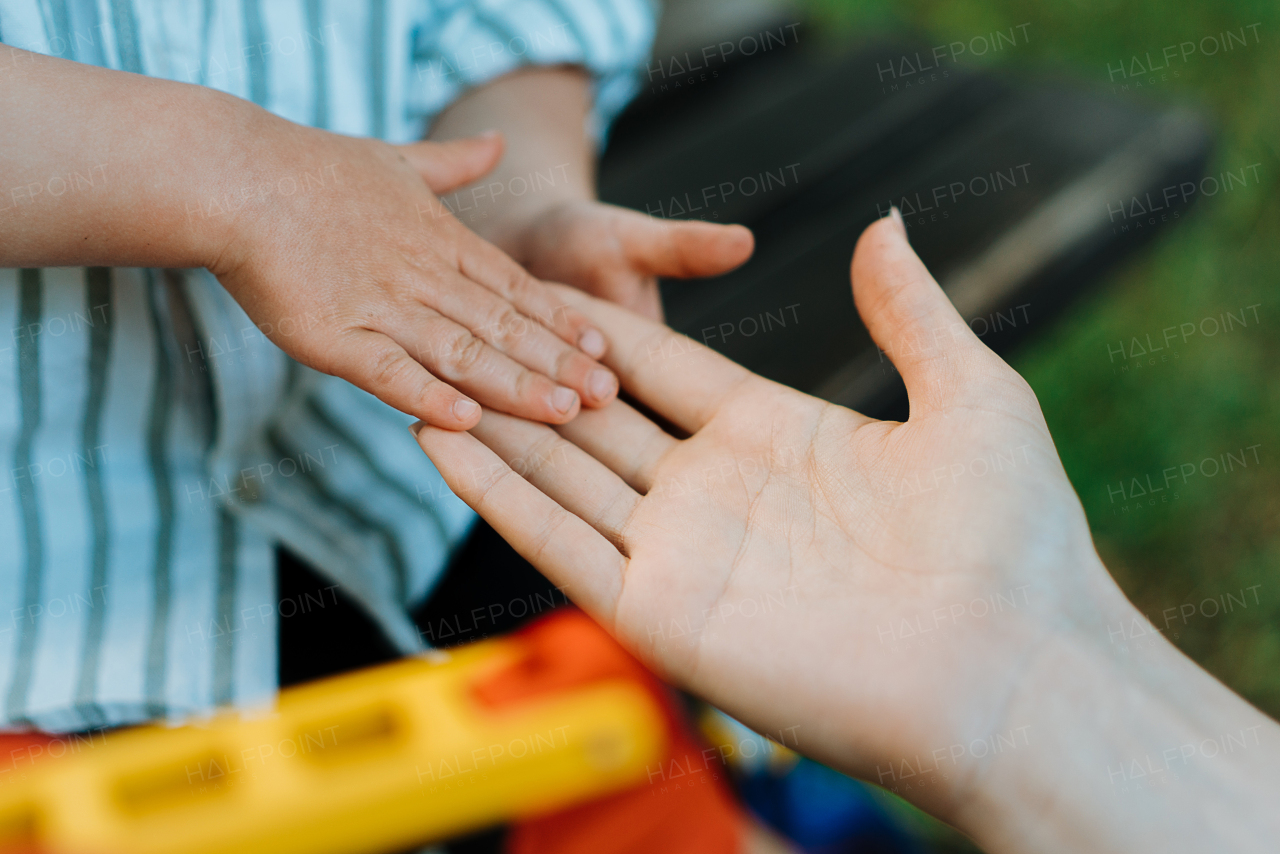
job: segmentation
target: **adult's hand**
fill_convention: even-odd
[[[768,732],[825,719],[835,697],[845,720],[824,724],[847,753],[843,765],[864,772],[924,745],[946,745],[1003,727],[1002,710],[1046,636],[1061,629],[1063,600],[1087,612],[1105,583],[1080,506],[1063,472],[1032,392],[1019,377],[976,339],[915,257],[897,225],[884,220],[863,237],[853,267],[857,303],[877,343],[892,356],[912,399],[907,423],[880,422],[766,380],[667,329],[598,302],[584,305],[615,341],[611,361],[628,391],[690,436],[677,440],[623,402],[581,417],[557,431],[489,412],[469,437],[422,429],[418,437],[455,491],[655,670]],[[973,631],[950,607],[1001,596],[1018,604],[995,617],[1006,629],[995,636]],[[945,642],[916,655],[894,654],[911,628],[934,625]]]
[[[582,298],[583,309],[615,342],[609,360],[629,392],[689,436],[678,440],[620,401],[555,430],[489,412],[469,435],[424,428],[417,436],[452,488],[533,563],[655,670],[766,733],[790,733],[800,750],[853,774],[891,785],[908,780],[907,797],[972,834],[989,850],[1163,850],[1215,838],[1239,786],[1216,787],[1223,774],[1276,788],[1276,727],[1169,647],[1136,670],[1119,658],[1107,628],[1138,618],[1096,556],[1081,507],[1065,475],[1033,394],[1025,382],[976,338],[911,251],[899,220],[884,220],[864,233],[853,260],[854,301],[878,345],[891,355],[907,386],[912,414],[906,423],[876,421],[757,377],[700,345],[608,304]],[[1139,803],[1140,820],[1129,821],[1122,803],[1098,808],[1108,769],[1186,742],[1248,727],[1271,738],[1271,754],[1259,749],[1188,786],[1182,802]],[[1265,845],[1256,814],[1232,835]],[[1191,712],[1178,704],[1188,689],[1205,705]]]

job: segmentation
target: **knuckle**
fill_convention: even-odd
[[[485,337],[497,346],[505,350],[511,347],[528,332],[528,322],[522,314],[509,304],[503,304],[493,314],[484,328]]]
[[[422,403],[428,402],[433,396],[434,388],[440,381],[425,372],[421,372],[421,376],[416,382],[416,387],[412,394],[412,399],[417,402]]]
[[[531,276],[517,265],[513,265],[508,271],[505,286],[508,299],[522,301],[531,299],[538,295],[539,289]]]
[[[468,331],[459,332],[446,342],[441,355],[441,371],[451,378],[461,377],[473,371],[484,353],[485,342]]]
[[[424,402],[429,399],[433,388],[439,381],[405,354],[392,348],[384,348],[377,354],[371,367],[373,378],[378,387],[389,391],[403,388],[408,400],[415,402]]]
[[[370,366],[371,374],[378,386],[387,387],[397,385],[404,377],[408,367],[402,355],[391,348],[382,348],[376,353]]]
[[[511,461],[510,466],[515,472],[525,478],[536,477],[555,463],[557,455],[564,456],[563,440],[554,434],[540,438],[524,455]]]
[[[543,375],[521,366],[512,379],[511,392],[514,398],[523,401],[530,402],[543,400],[551,391],[554,386],[553,381]]]

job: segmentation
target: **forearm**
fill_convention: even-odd
[[[1004,752],[979,774],[970,798],[950,820],[970,833],[989,852],[1069,852],[1270,851],[1280,831],[1274,804],[1280,793],[1280,726],[1223,686],[1157,634],[1142,652],[1121,651],[1105,636],[1088,635],[1047,644],[1010,706],[1006,720],[1027,727],[1027,746]],[[1124,626],[1144,618],[1131,607]]]
[[[520,260],[521,251],[515,240],[526,224],[544,210],[566,200],[595,199],[594,142],[587,136],[585,122],[590,106],[590,84],[586,73],[578,67],[559,66],[526,68],[507,74],[467,93],[437,117],[429,137],[436,140],[460,138],[493,129],[503,132],[507,147],[501,163],[484,180],[445,199],[464,223]]]
[[[256,113],[267,114],[249,103],[210,89],[94,67],[0,46],[0,247],[0,267],[87,265],[193,267],[213,264],[234,220],[236,202],[246,195],[239,186],[251,153],[245,142]]]

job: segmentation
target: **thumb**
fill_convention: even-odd
[[[869,226],[858,240],[851,266],[854,300],[859,313],[878,347],[888,356],[901,375],[907,387],[912,415],[922,408],[941,409],[965,403],[982,395],[985,379],[1010,369],[977,338],[910,246],[900,215],[895,211]]]
[[[693,221],[669,221],[626,210],[617,223],[617,234],[629,267],[643,275],[682,278],[713,276],[725,273],[743,264],[754,251],[754,238],[750,230],[740,225],[724,225]]]
[[[426,141],[398,146],[402,155],[419,173],[431,191],[439,196],[477,180],[491,171],[501,159],[505,147],[502,135],[496,131],[489,131],[476,136],[443,142]]]

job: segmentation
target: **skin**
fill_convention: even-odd
[[[464,222],[540,278],[565,283],[654,319],[663,318],[656,277],[685,278],[721,275],[748,260],[755,245],[750,231],[742,226],[660,219],[597,201],[595,193],[595,143],[583,131],[591,101],[588,76],[578,67],[533,67],[514,72],[467,93],[441,114],[432,127],[431,138],[441,140],[467,138],[487,129],[498,129],[512,143],[499,166],[481,182],[455,196]],[[514,194],[534,172],[552,177],[550,183],[538,182],[539,190]]]
[[[872,335],[902,374],[911,400],[908,422],[879,422],[773,383],[648,320],[585,296],[573,297],[615,344],[606,358],[625,390],[688,436],[679,440],[620,400],[554,429],[491,412],[467,435],[418,425],[418,439],[453,489],[524,555],[656,672],[766,733],[792,732],[801,751],[853,775],[877,781],[913,770],[907,798],[967,833],[990,851],[1271,851],[1280,824],[1273,807],[1280,790],[1280,728],[1160,639],[1138,658],[1112,644],[1109,628],[1141,618],[1111,579],[1093,547],[1084,513],[1062,468],[1034,395],[1025,382],[976,338],[916,257],[896,216],[868,228],[851,264],[855,304]],[[1152,769],[1143,786],[1120,785],[1136,767]],[[904,649],[901,639],[927,633],[937,641]],[[1248,746],[1214,752],[1230,735]],[[979,613],[973,602],[1001,605]]]
[[[448,107],[433,123],[430,139],[443,141],[467,139],[494,129],[510,142],[500,163],[480,181],[443,198],[466,225],[509,254],[536,277],[565,283],[660,321],[663,315],[656,277],[683,278],[720,275],[748,260],[755,244],[746,227],[663,220],[597,201],[595,190],[596,145],[584,131],[591,100],[589,77],[581,67],[526,67],[471,90]],[[784,840],[753,821],[748,821],[742,842],[746,854],[775,854],[795,850]],[[537,181],[537,191],[510,192],[507,187],[522,190]],[[534,172],[551,177],[550,183],[531,176]]]
[[[617,379],[597,361],[608,345],[600,330],[507,256],[458,222],[435,197],[487,173],[502,156],[503,141],[495,135],[451,142],[395,146],[297,125],[216,90],[88,66],[0,46],[0,229],[0,267],[84,265],[209,268],[273,342],[303,364],[347,379],[398,409],[448,429],[469,429],[481,416],[476,403],[540,421],[564,423],[586,406],[603,406],[616,395]]]
[[[618,381],[596,361],[607,345],[598,328],[534,277],[555,278],[661,318],[656,276],[713,276],[743,263],[752,251],[751,233],[742,227],[664,222],[594,200],[595,145],[583,131],[591,96],[586,73],[569,67],[516,71],[469,93],[435,122],[432,141],[402,146],[336,135],[287,122],[249,103],[215,91],[80,65],[0,46],[0,186],[0,267],[86,265],[209,268],[274,342],[304,364],[343,377],[398,408],[445,429],[467,429],[480,419],[478,401],[496,409],[555,424],[614,399]],[[496,204],[463,226],[437,198],[482,178],[484,186],[556,167],[554,187],[515,204]],[[745,844],[759,854],[789,850],[783,840],[752,827]],[[493,244],[516,256],[523,270]]]

